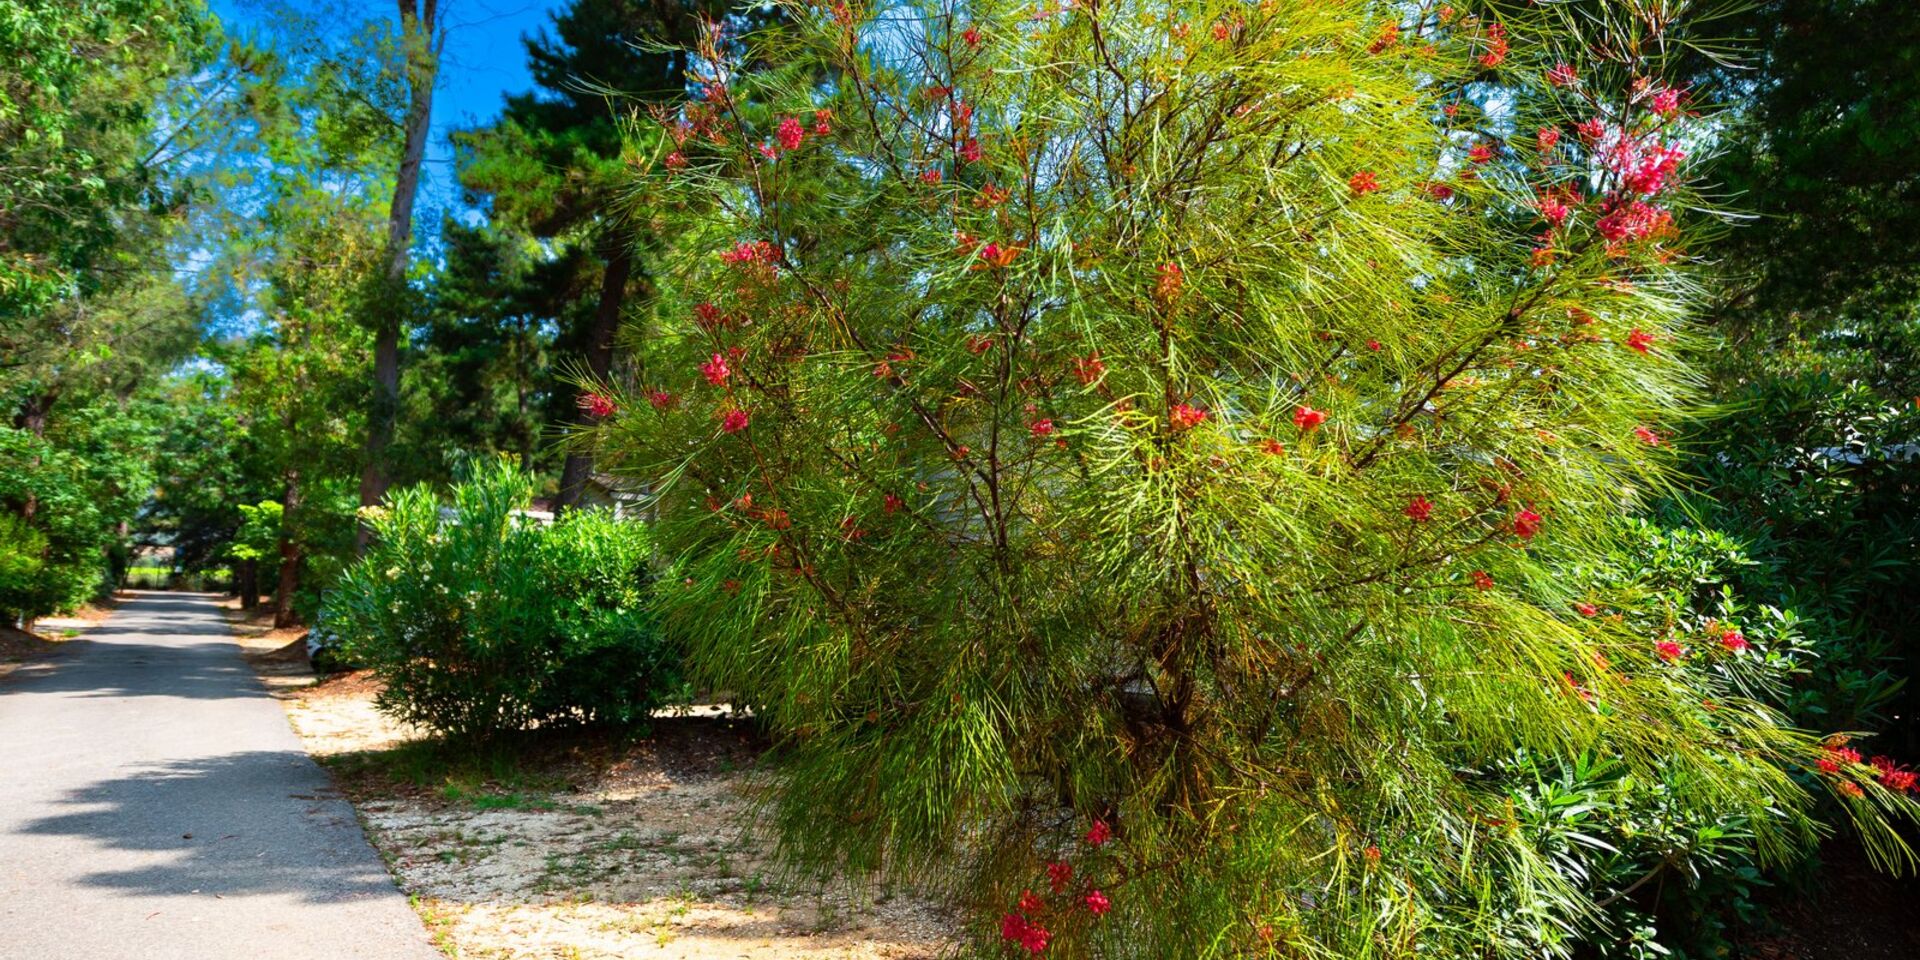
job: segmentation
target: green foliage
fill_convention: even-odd
[[[477,465],[453,490],[445,509],[426,485],[402,489],[372,515],[376,540],[360,563],[348,570],[328,598],[328,627],[338,632],[348,655],[369,665],[387,682],[381,705],[398,717],[455,738],[477,739],[536,726],[639,723],[678,685],[678,673],[648,610],[650,548],[643,528],[598,512],[572,512],[548,526],[524,515],[532,494],[532,478],[502,463]]]
[[[1888,860],[1912,856],[1878,817],[1912,806],[1857,765],[1803,781],[1828,754],[1765,702],[1794,645],[1731,661],[1703,649],[1697,583],[1727,544],[1680,533],[1649,546],[1651,573],[1569,576],[1633,541],[1617,519],[1671,488],[1671,435],[1695,400],[1687,312],[1703,298],[1690,261],[1702,198],[1683,168],[1642,180],[1638,152],[1702,142],[1712,121],[1657,106],[1680,5],[1516,5],[1504,25],[1424,14],[1390,25],[1374,3],[1299,2],[1019,7],[922,3],[788,10],[797,28],[760,37],[740,56],[709,40],[700,96],[635,142],[672,138],[650,181],[679,237],[637,383],[595,383],[619,412],[594,433],[595,452],[659,491],[656,534],[682,576],[658,601],[704,683],[740,693],[782,740],[766,820],[794,868],[924,880],[954,891],[984,946],[1003,937],[1062,956],[1566,956],[1590,927],[1596,872],[1565,874],[1506,810],[1523,768],[1557,781],[1560,765],[1661,831],[1633,860],[1679,849],[1691,863],[1779,862],[1816,836],[1807,783],[1837,792]],[[1061,888],[1045,892],[1049,861],[1074,869]],[[1579,79],[1550,87],[1543,77],[1561,60]],[[1573,125],[1597,114],[1612,129],[1583,137]]]
[[[154,483],[146,450],[151,441],[151,423],[141,412],[102,404],[76,412],[43,436],[0,425],[0,515],[10,516],[7,552],[9,573],[0,587],[0,616],[29,619],[77,606],[110,587],[110,555],[121,540],[121,524],[131,521]]]

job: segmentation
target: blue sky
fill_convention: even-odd
[[[498,115],[505,95],[524,92],[531,88],[521,36],[534,33],[551,22],[551,14],[566,5],[566,0],[439,0],[449,32],[433,109],[433,137],[430,143],[416,223],[416,235],[437,229],[440,213],[458,205],[448,135],[451,131],[483,123]],[[209,0],[209,6],[235,32],[259,31],[271,36],[273,19],[259,0]],[[361,18],[397,18],[394,0],[337,0],[336,5]],[[296,6],[307,8],[317,5],[294,0]]]

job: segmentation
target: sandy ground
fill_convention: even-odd
[[[761,845],[743,837],[747,776],[762,749],[746,727],[708,710],[705,715],[661,717],[649,737],[624,743],[586,736],[532,738],[515,746],[514,761],[482,772],[448,768],[417,731],[395,723],[372,707],[379,684],[364,671],[315,680],[307,669],[299,634],[237,621],[238,640],[286,708],[290,722],[311,752],[332,770],[398,880],[449,957],[497,960],[655,960],[901,960],[942,957],[951,951],[951,920],[922,899],[795,885],[774,879]]]
[[[67,616],[42,618],[34,623],[32,632],[21,631],[10,626],[0,625],[0,678],[4,678],[25,663],[50,655],[57,650],[60,642],[79,635],[88,628],[104,620],[111,614],[114,603],[110,601],[99,605],[88,605]]]

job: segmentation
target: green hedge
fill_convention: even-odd
[[[649,548],[644,527],[595,511],[573,511],[550,525],[524,515],[533,493],[533,479],[504,463],[476,466],[453,490],[446,509],[427,486],[398,491],[371,518],[376,540],[362,561],[350,568],[327,600],[330,626],[337,631],[347,656],[370,666],[387,682],[380,705],[400,718],[456,738],[474,739],[535,726],[637,723],[682,683],[676,660],[666,649],[646,605],[650,591]]]

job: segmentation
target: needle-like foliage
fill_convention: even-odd
[[[1685,354],[1700,203],[1685,158],[1709,142],[1712,122],[1659,74],[1684,25],[1681,1],[1527,5],[1504,18],[1421,4],[1351,0],[1033,5],[904,1],[789,9],[792,27],[763,37],[708,39],[699,95],[657,119],[669,133],[646,175],[666,185],[683,240],[636,373],[591,397],[610,415],[592,438],[604,457],[657,492],[659,541],[678,568],[661,601],[703,679],[749,704],[781,738],[768,818],[789,864],[942,884],[973,909],[983,946],[1075,956],[1541,956],[1561,949],[1592,913],[1579,888],[1518,832],[1493,771],[1516,753],[1600,757],[1624,774],[1675,783],[1677,805],[1745,818],[1763,857],[1784,855],[1816,835],[1804,784],[1823,776],[1866,821],[1906,801],[1700,664],[1730,651],[1680,648],[1559,574],[1609,546],[1618,515],[1669,482],[1668,432],[1693,401]]]

